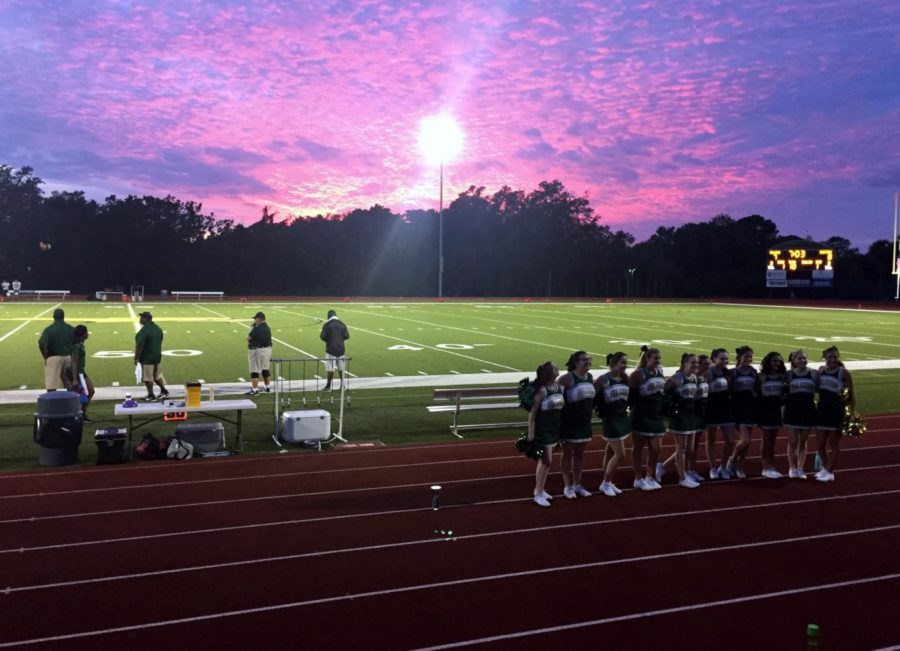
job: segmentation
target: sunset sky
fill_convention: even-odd
[[[395,210],[437,207],[438,171],[424,162],[416,141],[420,120],[442,111],[455,117],[465,136],[463,151],[445,170],[446,198],[477,184],[493,192],[504,185],[529,191],[543,180],[560,179],[573,194],[587,193],[602,222],[644,239],[659,226],[707,219],[723,211],[737,217],[758,213],[775,221],[783,233],[824,239],[839,234],[861,247],[891,235],[894,191],[900,190],[900,3],[882,0],[773,2],[549,1],[452,2],[153,1],[0,0],[0,163],[32,167],[50,190],[84,190],[99,201],[111,194],[168,194],[199,202],[216,216],[250,223],[269,205],[280,217],[340,212],[379,203]]]

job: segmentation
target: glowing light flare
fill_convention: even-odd
[[[420,151],[428,164],[435,165],[448,162],[458,156],[462,149],[464,139],[462,129],[453,117],[444,114],[424,118],[419,124],[418,144]]]

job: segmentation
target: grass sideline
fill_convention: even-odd
[[[93,334],[88,342],[88,371],[98,386],[134,384],[131,356],[137,313],[149,308],[166,333],[165,349],[183,354],[164,358],[165,371],[171,385],[201,378],[208,382],[235,382],[247,377],[244,336],[251,317],[259,308],[267,313],[276,340],[276,356],[320,356],[318,335],[325,312],[333,306],[352,332],[348,347],[354,374],[366,378],[411,375],[447,377],[455,373],[494,373],[515,371],[530,375],[539,363],[549,358],[562,366],[571,351],[584,348],[595,356],[595,375],[605,371],[604,354],[618,349],[630,353],[633,365],[641,342],[660,347],[665,365],[674,365],[684,350],[707,352],[718,345],[730,349],[745,342],[755,349],[757,362],[767,351],[806,347],[814,364],[822,348],[836,342],[845,360],[873,362],[900,358],[900,312],[829,309],[806,310],[786,307],[713,305],[705,303],[440,303],[358,302],[346,304],[318,303],[281,303],[158,303],[139,305],[88,303],[63,303],[69,323],[86,323]],[[432,391],[427,387],[401,387],[389,389],[354,390],[352,406],[346,411],[345,432],[351,441],[377,440],[389,445],[452,440],[449,434],[449,414],[426,414]],[[39,387],[43,378],[36,342],[55,305],[48,303],[0,303],[0,391]],[[0,405],[0,471],[36,469],[38,453],[31,439],[33,404]],[[868,413],[900,412],[900,369],[854,371],[861,412]],[[258,397],[259,410],[244,413],[246,448],[248,454],[274,452],[272,396]],[[97,427],[124,425],[125,419],[112,417],[113,401],[94,403],[91,413],[96,422],[87,424],[80,463],[92,464],[96,456],[90,438]],[[523,413],[481,412],[470,419],[497,422],[525,419]],[[466,440],[513,438],[518,432],[495,430],[467,433]],[[154,435],[164,436],[174,430],[174,424],[149,426]],[[230,440],[234,429],[227,425]]]

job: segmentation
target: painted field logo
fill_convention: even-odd
[[[96,351],[91,357],[102,359],[110,359],[133,358],[134,351],[113,350],[115,351]],[[202,351],[187,349],[176,349],[172,350],[163,350],[162,356],[179,357],[186,357],[203,355]]]
[[[654,344],[668,346],[683,346],[687,347],[694,344],[696,340],[681,340],[659,339],[655,339],[650,341],[626,340],[610,340],[609,343],[614,344],[618,344],[626,346],[631,346],[638,347],[642,345],[649,345]]]
[[[861,343],[872,342],[872,337],[864,336],[824,336],[820,337],[812,336],[799,336],[794,339],[800,341],[805,340],[809,340],[821,343],[838,343],[842,342]]]

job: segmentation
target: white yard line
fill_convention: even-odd
[[[58,303],[40,313],[35,316],[30,318],[19,325],[9,332],[0,337],[0,343],[32,322],[46,315],[62,305],[62,303]]]
[[[519,372],[513,367],[482,359],[463,354],[456,351],[443,349],[423,343],[392,336],[378,332],[367,330],[354,325],[354,330],[375,336],[383,337],[409,345],[420,347],[439,352],[460,357],[481,363],[512,371]],[[315,318],[307,314],[285,310],[281,310],[285,313],[308,318]],[[352,312],[355,310],[345,310]],[[392,317],[396,319],[402,317]],[[367,315],[370,313],[362,312]]]
[[[244,321],[232,318],[203,306],[204,305],[194,304],[194,306],[205,310],[215,315],[225,319],[233,323],[241,325],[249,330],[251,326],[247,325]],[[310,357],[316,357],[313,354],[296,347],[280,339],[273,337],[273,341],[274,341],[294,351]]]

